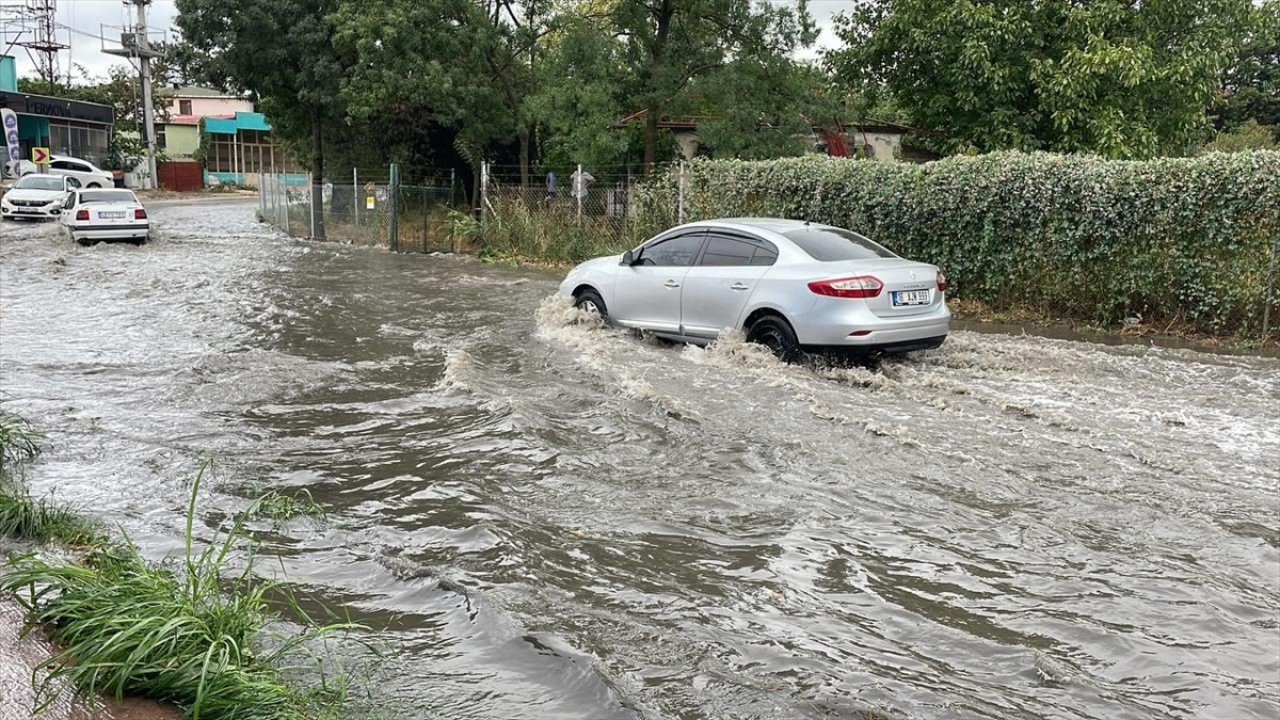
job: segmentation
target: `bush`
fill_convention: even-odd
[[[812,157],[754,162],[713,160],[688,165],[685,220],[763,214],[848,227],[876,238],[904,256],[940,265],[949,276],[951,296],[999,306],[1023,306],[1061,317],[1108,324],[1132,316],[1163,322],[1183,321],[1193,329],[1218,333],[1257,334],[1264,307],[1271,250],[1280,232],[1280,153],[1262,151],[1140,161],[1118,161],[1043,153],[996,153],[916,165]],[[673,224],[677,175],[657,175],[637,197],[641,223],[654,227]]]
[[[1202,152],[1238,152],[1254,150],[1277,150],[1276,134],[1271,126],[1261,125],[1255,120],[1250,119],[1231,130],[1219,132],[1212,141],[1205,145]]]

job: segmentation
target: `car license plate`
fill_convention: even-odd
[[[126,215],[126,213],[122,211],[108,211],[104,212],[99,212],[97,216],[101,219],[123,219]]]
[[[929,290],[915,290],[913,291],[895,291],[891,293],[893,306],[901,306],[924,305],[930,303]]]

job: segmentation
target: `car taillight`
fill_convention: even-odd
[[[947,287],[947,283],[945,275],[941,271],[937,271],[936,280],[937,288],[938,292],[945,292]]]
[[[147,215],[144,209],[138,208],[140,209],[135,209],[134,214],[134,219],[147,219]]]
[[[89,211],[86,209],[82,209],[77,211],[75,218],[78,221],[85,220],[89,220]]]
[[[817,294],[835,297],[850,298],[873,298],[878,296],[884,287],[882,282],[873,276],[859,276],[854,277],[812,282],[808,283],[809,290]]]

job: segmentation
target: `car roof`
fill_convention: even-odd
[[[691,223],[690,226],[704,226],[735,227],[748,230],[763,230],[780,234],[816,225],[807,221],[777,218],[751,217],[737,217],[735,218],[722,218]]]

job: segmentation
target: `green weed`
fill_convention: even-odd
[[[253,578],[254,556],[252,544],[239,572],[231,572],[234,552],[245,543],[244,515],[222,537],[199,551],[193,544],[193,529],[200,478],[196,478],[188,505],[184,556],[177,566],[155,566],[145,561],[132,541],[100,547],[89,554],[82,565],[27,556],[14,562],[0,577],[0,586],[26,607],[28,624],[47,626],[62,650],[42,664],[42,709],[56,698],[56,689],[66,680],[87,693],[145,696],[178,706],[191,720],[283,720],[336,716],[345,692],[345,680],[327,677],[322,663],[313,656],[307,667],[320,672],[320,685],[300,690],[285,679],[289,661],[305,654],[312,643],[358,627],[347,622],[321,625],[312,620],[282,584]],[[269,608],[283,603],[307,630],[287,636],[265,630],[276,617]]]
[[[30,427],[29,423],[19,415],[7,412],[0,414],[0,477],[13,473],[20,465],[34,460],[41,453],[43,436]]]
[[[0,478],[0,537],[44,543],[56,541],[71,545],[92,545],[101,541],[103,536],[100,524],[69,509],[45,499],[34,499],[17,478]]]

